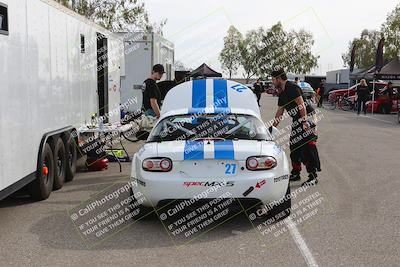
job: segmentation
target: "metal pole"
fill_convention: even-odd
[[[372,115],[374,115],[374,108],[375,94],[375,79],[374,77],[373,84],[373,88],[372,103]]]

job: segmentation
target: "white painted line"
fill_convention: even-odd
[[[318,265],[310,250],[307,245],[305,241],[301,235],[298,229],[291,218],[292,217],[287,217],[289,218],[285,219],[285,223],[288,228],[290,233],[301,253],[306,262],[309,267],[318,267]]]
[[[353,114],[348,114],[344,113],[347,111],[340,111],[342,112],[337,114],[333,114],[331,113],[330,115],[345,117],[350,118],[365,118],[374,120],[384,122],[390,124],[396,123],[396,120],[395,122],[382,119],[377,118],[369,115],[362,115],[358,116]]]

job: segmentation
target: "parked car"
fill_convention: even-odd
[[[290,170],[285,151],[274,141],[266,126],[262,121],[260,111],[254,95],[247,87],[232,81],[222,80],[195,80],[178,85],[167,93],[161,112],[161,117],[152,131],[143,147],[134,156],[132,166],[132,196],[147,196],[141,201],[140,214],[153,206],[162,207],[179,203],[190,203],[185,207],[190,209],[193,205],[223,196],[230,196],[225,198],[236,198],[243,202],[268,205],[272,202],[282,201],[271,210],[273,214],[278,211],[290,211],[290,198],[285,198],[290,194],[289,179]],[[195,198],[207,192],[203,200]]]
[[[348,97],[354,96],[356,95],[357,87],[358,85],[359,87],[359,83],[347,89],[344,89],[334,90],[330,92],[329,91],[328,99],[330,102],[334,102],[337,99],[342,96],[350,96]],[[383,82],[376,82],[375,85],[375,90],[379,90],[385,88],[387,85],[387,83]],[[370,84],[369,82],[369,90],[372,92],[374,86],[372,81]]]
[[[316,95],[316,93],[315,91],[309,83],[304,82],[300,82],[299,85],[303,92],[304,97],[308,99],[314,99]]]
[[[390,98],[388,94],[384,92],[385,88],[381,90],[378,90],[374,101],[368,101],[366,104],[367,112],[372,112],[372,108],[374,112],[375,113],[388,114],[393,113],[397,113],[398,111],[398,103],[400,102],[400,98],[399,91],[400,93],[400,88],[398,88],[394,87],[394,93],[392,97]]]
[[[278,90],[273,86],[268,86],[270,87],[266,88],[266,93],[273,96],[278,96]]]

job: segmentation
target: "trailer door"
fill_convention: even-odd
[[[102,33],[97,33],[97,55],[98,85],[99,107],[99,116],[103,116],[108,114],[108,52],[107,39]],[[104,122],[108,122],[106,118]]]

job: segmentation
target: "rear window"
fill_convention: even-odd
[[[242,140],[267,140],[269,137],[266,127],[262,122],[253,116],[234,114],[216,114],[214,115],[200,115],[202,116],[186,115],[174,116],[166,118],[159,123],[152,132],[148,140],[150,142],[174,141],[183,140],[210,139],[218,139],[233,140],[237,139]]]
[[[8,26],[8,9],[7,5],[4,4],[0,2],[0,34],[7,35],[8,35],[9,31]]]

